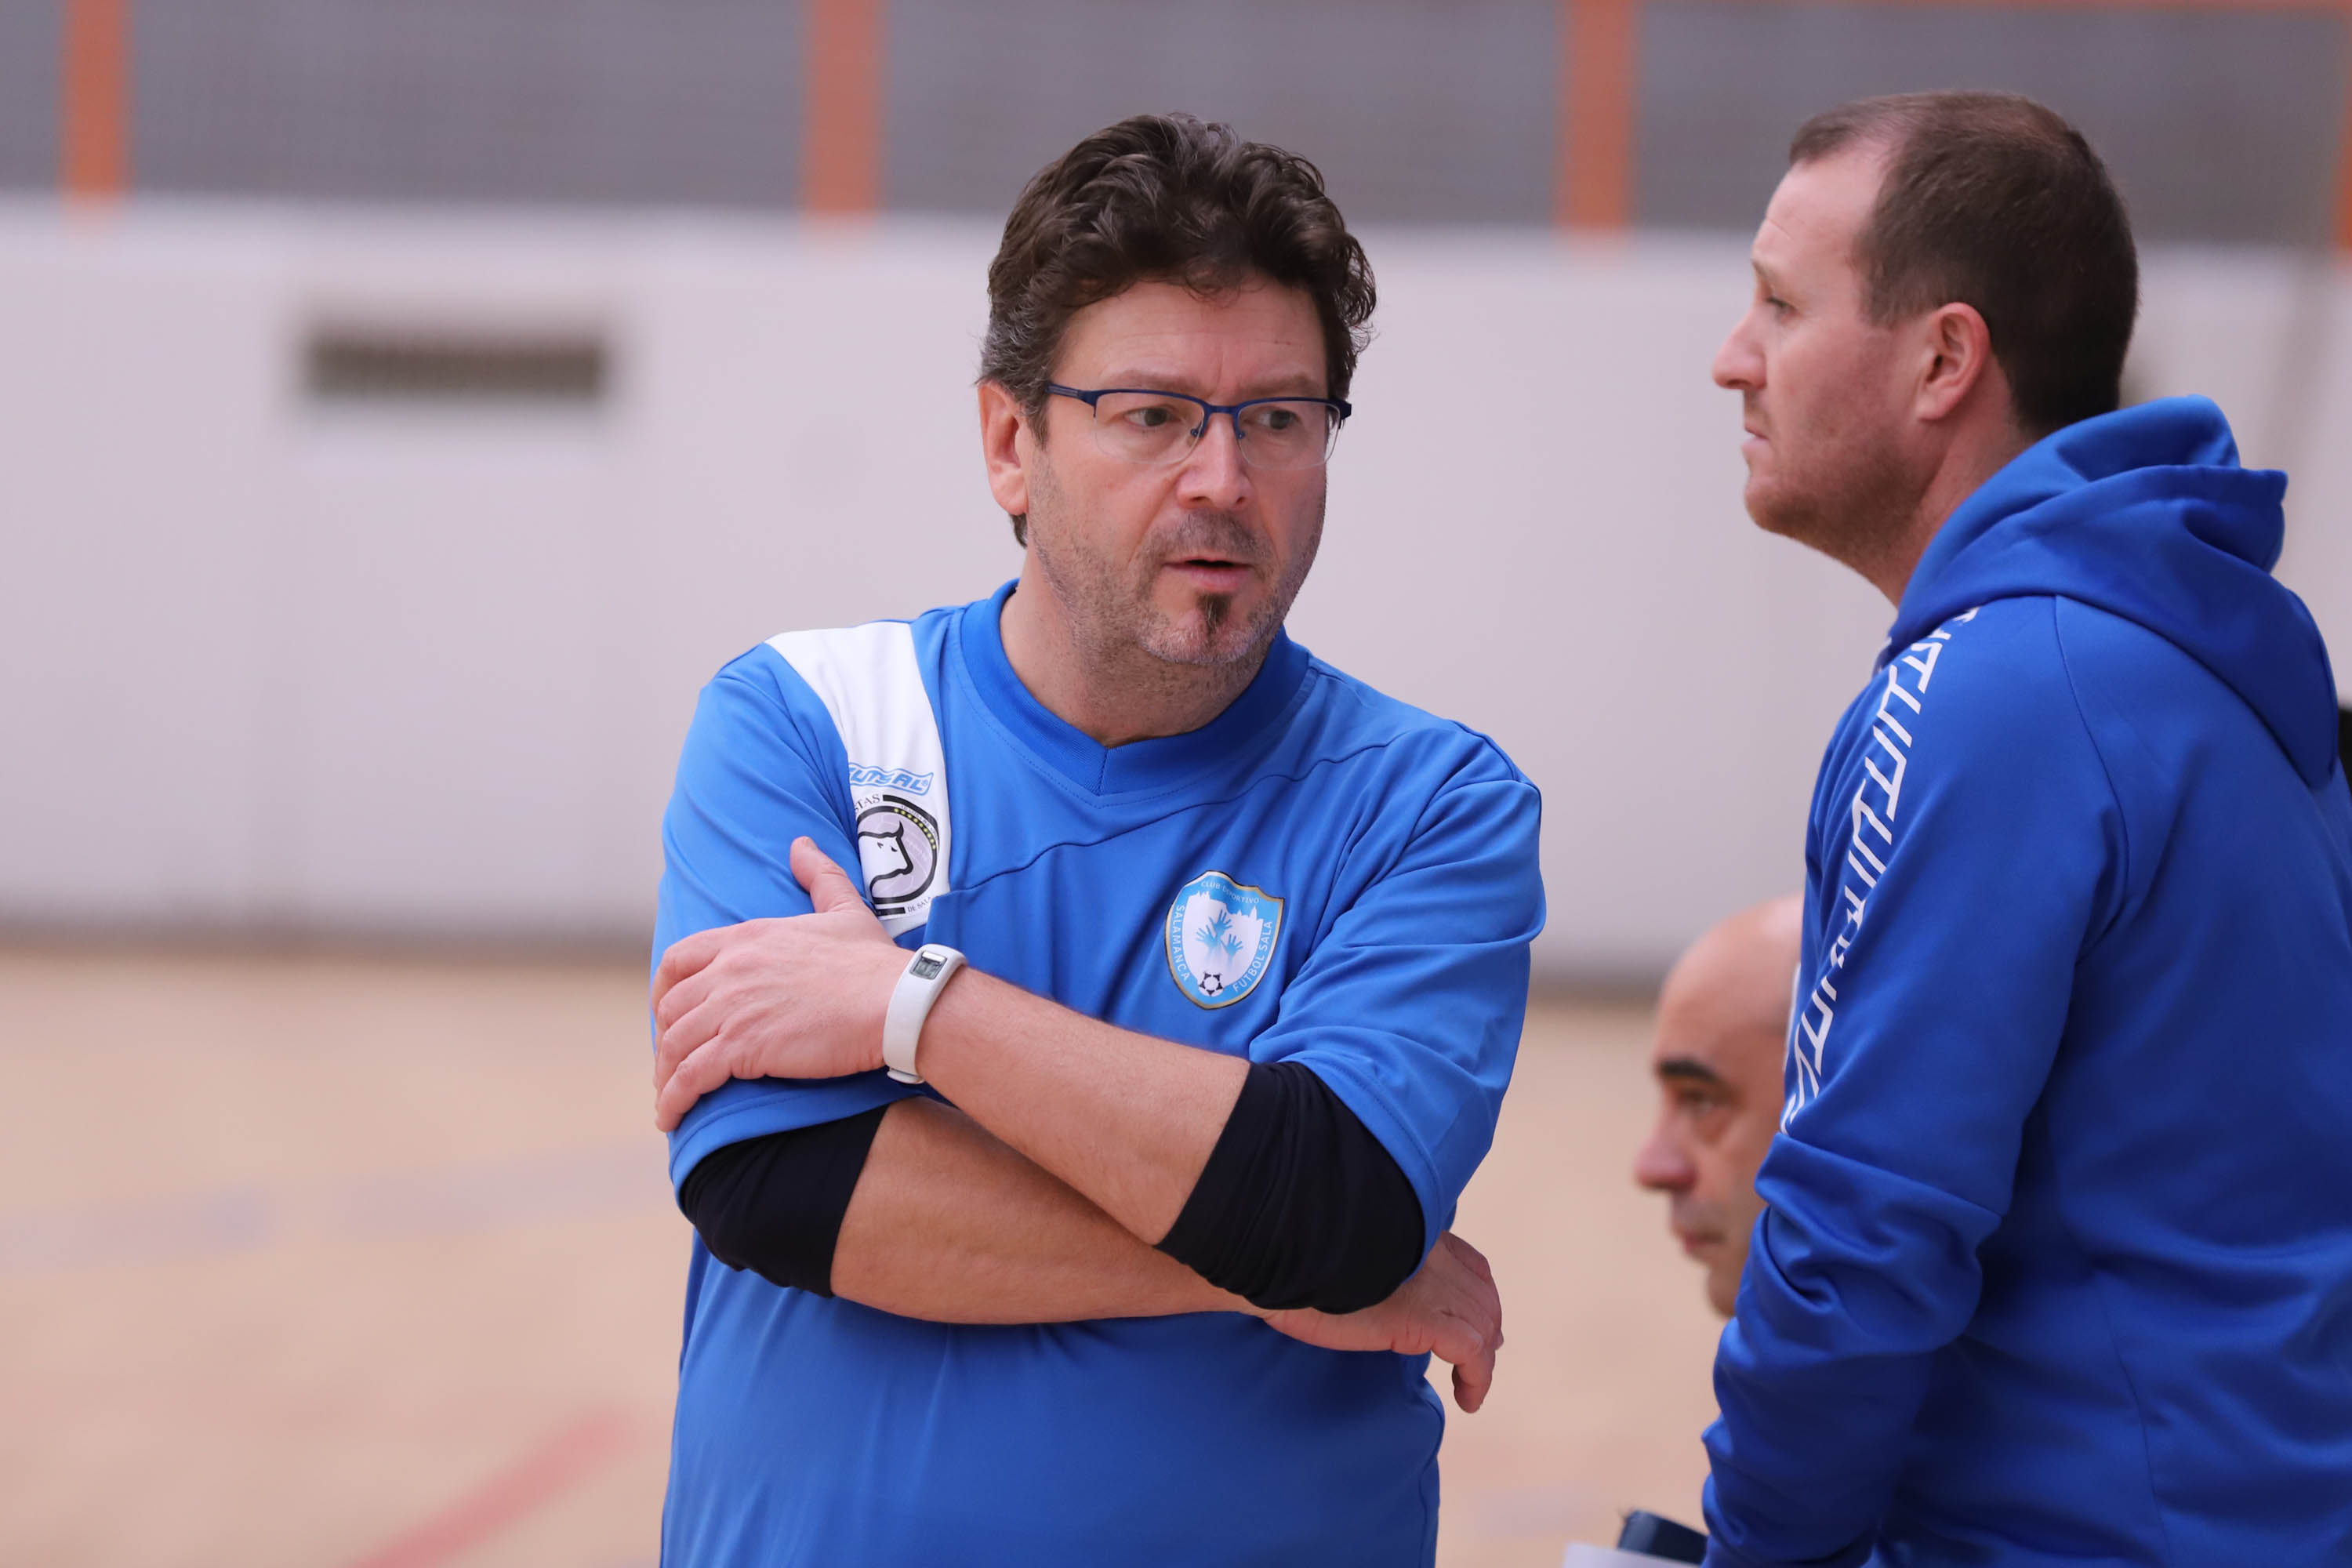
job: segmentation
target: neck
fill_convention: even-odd
[[[1216,719],[1248,686],[1262,668],[1271,639],[1228,664],[1195,665],[1162,660],[1130,640],[1109,642],[1084,637],[1036,572],[1033,560],[1025,564],[1015,591],[1003,609],[999,631],[1009,664],[1033,698],[1055,716],[1106,747],[1192,731]]]
[[[1849,563],[1896,606],[1925,552],[1948,517],[1990,478],[2032,444],[2029,438],[2005,426],[1993,439],[1956,442],[1948,447],[1905,520],[1885,533],[1886,546],[1871,559]]]

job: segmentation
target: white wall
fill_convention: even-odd
[[[0,213],[0,924],[604,938],[644,931],[659,861],[657,819],[695,689],[721,661],[779,629],[895,615],[980,594],[1016,570],[1016,552],[980,479],[970,389],[992,234],[984,226],[901,221],[867,228],[644,217],[467,216],[149,205],[79,223],[32,205]],[[1546,790],[1547,968],[1555,977],[1648,974],[1715,915],[1795,883],[1810,777],[1835,713],[1866,672],[1886,607],[1836,567],[1751,529],[1739,510],[1736,403],[1706,383],[1707,359],[1745,291],[1744,246],[1727,237],[1575,243],[1539,235],[1426,231],[1369,235],[1384,304],[1336,469],[1325,556],[1293,619],[1300,639],[1344,668],[1494,733]],[[2249,458],[2295,469],[2288,574],[2341,643],[2352,631],[2352,273],[2281,255],[2185,252],[2150,257],[2141,389],[2212,391],[2237,417]],[[603,325],[618,347],[618,392],[597,415],[368,414],[306,405],[297,364],[304,327],[317,319]]]

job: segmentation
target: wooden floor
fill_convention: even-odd
[[[0,1563],[118,1568],[628,1568],[654,1562],[688,1232],[670,1205],[649,1111],[641,968],[0,952],[0,1089],[11,1110],[0,1152]],[[1640,1010],[1551,1004],[1536,1010],[1495,1152],[1465,1198],[1458,1228],[1492,1256],[1506,1294],[1508,1343],[1488,1409],[1449,1418],[1440,1563],[1460,1568],[1557,1564],[1565,1541],[1613,1539],[1616,1512],[1635,1505],[1695,1519],[1715,1323],[1653,1200],[1625,1173],[1649,1112]]]

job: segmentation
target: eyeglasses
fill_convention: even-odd
[[[1122,388],[1084,390],[1049,383],[1047,392],[1087,404],[1092,411],[1095,444],[1105,455],[1140,465],[1163,466],[1187,458],[1206,432],[1211,419],[1223,414],[1232,420],[1242,459],[1254,468],[1293,471],[1324,466],[1335,446],[1339,428],[1353,408],[1346,400],[1306,397],[1260,398],[1223,406],[1185,395],[1156,390]]]

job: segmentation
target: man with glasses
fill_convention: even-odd
[[[1523,1017],[1529,942],[1541,922],[1535,790],[1485,738],[1388,699],[1310,658],[1282,629],[1318,546],[1330,458],[1374,297],[1370,268],[1310,164],[1192,119],[1148,117],[1112,126],[1042,172],[1020,196],[993,265],[978,403],[988,480],[1024,550],[1019,578],[985,599],[899,622],[782,636],[726,667],[703,694],[667,817],[655,991],[656,1105],[684,1210],[697,1225],[664,1541],[668,1563],[1428,1563],[1433,1557],[1441,1408],[1423,1373],[1430,1352],[1453,1363],[1456,1403],[1478,1407],[1501,1340],[1499,1302],[1483,1258],[1446,1232],[1458,1194],[1488,1147]]]

